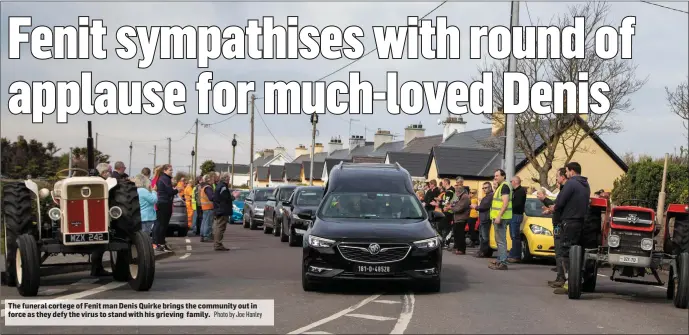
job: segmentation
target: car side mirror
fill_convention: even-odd
[[[290,202],[288,201],[284,201],[282,202],[283,206],[290,206]]]
[[[306,220],[313,220],[314,218],[314,212],[311,210],[305,210],[297,215],[299,216],[299,217]]]

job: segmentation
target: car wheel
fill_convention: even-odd
[[[250,216],[249,221],[250,230],[256,230],[258,229],[258,225],[257,224],[253,218],[253,216]]]
[[[533,256],[530,252],[530,247],[528,241],[527,241],[525,236],[521,236],[522,253],[521,258],[522,262],[530,262],[533,260]]]
[[[277,219],[274,216],[273,218],[273,235],[277,237],[278,236],[280,236],[281,226]]]
[[[283,242],[287,242],[289,241],[289,237],[286,233],[285,235],[285,231],[290,231],[289,223],[287,223],[287,227],[285,227],[284,218],[282,221],[281,219],[280,234],[280,241]]]
[[[243,215],[242,221],[243,223],[243,228],[248,229],[246,228],[250,228],[250,225],[247,219],[246,220],[246,215]]]
[[[263,228],[263,232],[264,234],[268,234],[272,233],[273,229],[269,227],[265,221],[264,220]]]
[[[306,275],[306,270],[305,266],[302,266],[302,287],[304,291],[309,292],[317,291],[320,287],[315,283],[309,280]]]

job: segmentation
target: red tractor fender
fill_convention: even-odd
[[[685,204],[669,204],[667,210],[665,214],[665,220],[663,229],[665,238],[669,238],[670,234],[670,221],[671,219],[680,215],[684,215],[689,214],[689,205]]]
[[[610,206],[610,202],[605,198],[595,197],[591,197],[590,207],[600,208],[601,212],[601,233],[602,245],[606,245],[607,240],[607,236],[609,235],[610,228],[609,221],[611,209]]]

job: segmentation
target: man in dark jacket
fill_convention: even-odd
[[[453,213],[451,209],[451,201],[454,197],[455,193],[455,189],[451,186],[449,178],[445,178],[442,182],[443,186],[445,189],[444,196],[441,201],[440,206],[443,210],[444,218],[440,223],[439,230],[440,235],[444,242],[444,246],[448,247],[450,242],[446,239],[452,229]]]
[[[482,189],[485,194],[478,205],[472,205],[472,209],[476,209],[479,213],[479,237],[480,243],[479,250],[476,255],[477,258],[492,257],[492,250],[489,243],[490,228],[492,223],[490,217],[490,211],[493,198],[493,190],[490,182],[486,182],[482,185]]]
[[[121,161],[117,161],[114,166],[114,170],[112,173],[112,177],[119,180],[122,179],[127,179],[130,177],[125,173],[126,169],[126,168],[125,164]]]
[[[230,217],[233,213],[233,200],[239,195],[239,191],[232,191],[229,187],[230,173],[224,172],[221,176],[214,193],[213,200],[213,210],[214,220],[213,224],[214,248],[217,251],[225,251],[230,250],[222,244],[223,237]]]
[[[521,261],[522,250],[521,237],[521,226],[523,219],[527,194],[526,193],[526,188],[521,186],[521,179],[518,175],[511,178],[511,184],[513,188],[512,209],[512,218],[509,225],[509,230],[512,243],[511,244],[512,246],[508,255],[507,261],[511,263],[516,263]]]
[[[558,214],[561,221],[561,239],[560,241],[562,262],[565,270],[565,279],[569,271],[579,271],[579,269],[569,269],[569,250],[572,245],[580,244],[581,234],[585,218],[588,211],[589,203],[591,194],[589,185],[586,177],[581,176],[581,165],[575,162],[570,162],[565,167],[568,179],[564,186],[557,197],[554,210]],[[563,287],[555,289],[554,294],[567,294],[567,285],[566,280]]]
[[[547,197],[543,191],[539,191],[537,197],[543,202],[544,208],[543,206],[544,213],[553,213],[552,220],[554,231],[553,230],[556,262],[556,266],[553,270],[557,273],[555,281],[548,281],[548,285],[554,288],[563,287],[565,280],[565,270],[562,264],[561,235],[561,221],[559,212],[554,212],[555,202]],[[556,180],[559,188],[561,191],[567,180],[565,168],[560,168],[558,171]]]
[[[470,202],[470,197],[465,187],[458,187],[455,191],[455,196],[456,200],[451,207],[454,217],[453,230],[455,254],[462,255],[466,253],[465,228],[469,218],[471,201]]]
[[[432,212],[435,208],[435,206],[431,204],[435,201],[435,200],[440,194],[440,190],[438,189],[436,180],[430,180],[429,184],[429,188],[426,192],[424,198],[425,208],[428,212]]]

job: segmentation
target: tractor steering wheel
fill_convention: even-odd
[[[57,172],[56,173],[56,177],[59,179],[64,179],[68,178],[68,175],[61,175],[66,173],[68,174],[72,171],[84,173],[84,176],[88,176],[89,174],[89,172],[87,170],[79,168],[67,168],[69,169],[64,169]]]

